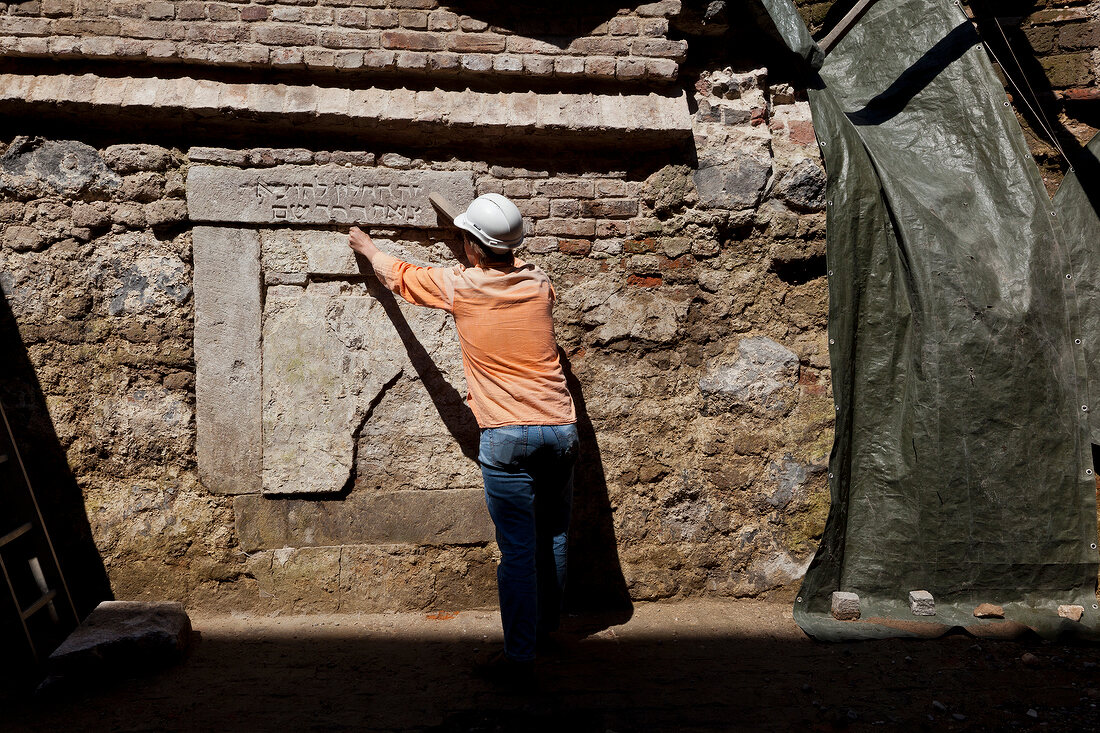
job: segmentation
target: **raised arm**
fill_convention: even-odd
[[[384,286],[412,304],[453,311],[455,271],[450,269],[416,266],[398,259],[378,249],[369,235],[357,227],[352,227],[349,234],[349,246],[356,252],[366,257],[379,280]]]

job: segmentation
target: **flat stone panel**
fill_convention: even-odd
[[[216,493],[253,493],[260,490],[262,454],[261,401],[261,281],[259,237],[256,232],[232,228],[198,226],[193,229],[193,251],[194,265],[197,457],[200,479],[207,489]]]
[[[364,295],[343,294],[345,286],[339,283],[320,283],[309,287],[269,289],[265,307],[263,334],[263,494],[334,494],[348,489],[355,463],[355,445],[374,406],[406,370],[410,376],[415,373],[409,357],[410,348],[422,359],[436,364],[447,373],[461,373],[456,335],[444,312],[400,304],[386,292],[388,307],[365,292],[365,285],[353,286],[364,290]]]
[[[371,168],[348,168],[335,165],[300,166],[284,165],[259,169],[243,169],[199,165],[188,169],[187,200],[190,218],[194,221],[208,221],[271,224],[352,224],[421,227],[443,226],[428,198],[435,191],[453,202],[470,202],[475,196],[472,173],[456,171],[405,171]]]
[[[372,272],[365,259],[358,260],[348,245],[347,233],[339,231],[303,229],[295,227],[280,227],[260,229],[262,266],[265,272],[298,273],[358,276]],[[385,237],[385,231],[372,233],[375,242],[384,251],[406,261],[432,266],[452,267],[457,263],[447,242],[457,247],[460,239],[456,230],[404,230],[401,237]]]
[[[470,544],[488,542],[494,538],[494,530],[480,489],[457,489],[453,490],[416,490],[371,494],[353,494],[341,502],[265,498],[259,495],[237,496],[234,501],[237,529],[242,548],[245,552],[288,547],[399,543],[427,545]]]

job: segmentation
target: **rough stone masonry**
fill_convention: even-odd
[[[49,412],[47,424],[30,419],[32,384],[0,383],[0,400],[27,425],[27,440],[56,434],[81,492],[93,535],[117,599],[179,600],[191,607],[318,612],[469,608],[495,604],[495,548],[475,462],[477,428],[464,403],[465,388],[453,324],[445,314],[410,308],[390,298],[344,245],[349,224],[366,223],[385,248],[416,263],[451,265],[454,239],[425,200],[435,190],[462,204],[481,192],[502,192],[522,208],[529,233],[522,256],[546,269],[556,286],[558,334],[578,400],[583,453],[578,476],[571,603],[583,608],[616,589],[636,600],[705,595],[755,597],[793,584],[808,564],[827,511],[826,466],[833,419],[825,329],[824,178],[807,104],[785,61],[731,4],[667,1],[621,7],[595,2],[568,16],[536,2],[488,18],[476,5],[400,0],[232,3],[37,0],[2,5],[0,97],[6,136],[0,144],[0,282],[11,317],[2,332],[25,347]],[[1097,23],[1094,4],[1038,11],[1026,28],[1058,28],[1060,50]],[[1068,105],[1067,127],[1084,139],[1096,64],[1084,76],[1050,77]],[[809,20],[822,21],[828,3],[805,7]]]

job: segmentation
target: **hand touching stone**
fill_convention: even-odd
[[[379,251],[368,234],[357,227],[352,227],[349,233],[349,245],[351,249],[369,259]]]

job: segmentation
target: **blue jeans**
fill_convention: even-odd
[[[479,461],[483,475],[487,506],[496,528],[496,538],[502,557],[497,571],[499,596],[506,655],[514,661],[526,662],[534,659],[536,638],[557,628],[566,578],[567,556],[567,539],[572,501],[573,469],[578,451],[576,424],[554,426],[520,425],[485,429],[481,431]]]

